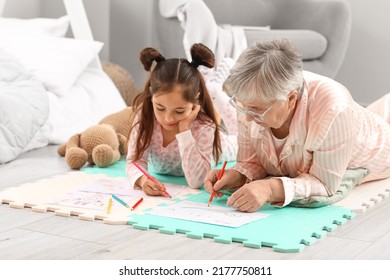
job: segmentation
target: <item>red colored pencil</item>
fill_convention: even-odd
[[[227,163],[227,161],[224,161],[222,168],[220,171],[219,175],[218,176],[217,181],[221,179],[224,173],[225,168]],[[216,192],[214,189],[213,192],[211,194],[210,198],[208,202],[208,206],[210,205],[213,199],[216,194]]]
[[[131,208],[131,211],[133,211],[143,200],[142,196]]]
[[[157,183],[157,181],[145,170],[135,162],[132,162],[134,165],[135,166],[148,178],[154,182]],[[163,190],[164,194],[165,194],[169,197],[172,198],[170,194],[165,190]]]

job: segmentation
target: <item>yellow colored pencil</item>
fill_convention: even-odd
[[[110,214],[111,210],[112,202],[112,198],[110,197],[108,202],[107,209],[107,214]]]

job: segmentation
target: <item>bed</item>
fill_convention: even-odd
[[[74,134],[82,131],[90,126],[99,122],[103,118],[126,107],[124,100],[113,82],[102,69],[98,55],[104,44],[93,39],[82,1],[64,0],[67,15],[57,18],[36,18],[30,19],[0,18],[0,164],[12,161],[24,152],[52,144],[61,144]],[[3,10],[6,0],[0,0],[0,16]],[[71,27],[74,38],[66,37]]]

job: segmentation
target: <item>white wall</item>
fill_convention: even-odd
[[[153,37],[152,36],[152,1],[158,1],[156,0],[111,0],[110,29],[110,60],[115,63],[127,69],[133,78],[138,88],[142,88],[146,73],[139,59],[139,55],[141,50],[146,47],[152,46]]]
[[[96,40],[104,43],[104,46],[102,50],[99,55],[102,60],[105,61],[109,60],[109,50],[110,23],[109,25],[110,17],[110,0],[83,0],[84,5],[94,38]],[[41,0],[41,17],[59,17],[65,14],[65,8],[62,0]],[[17,0],[27,2],[31,0]],[[15,0],[7,0],[10,2]]]
[[[343,64],[335,79],[349,88],[356,101],[364,105],[368,104],[390,91],[390,10],[390,0],[346,0],[350,5],[353,18],[350,44]],[[146,74],[139,60],[139,52],[145,47],[154,46],[153,16],[154,0],[83,0],[95,39],[106,43],[101,55],[102,60],[109,60],[127,69],[134,79],[138,87],[142,87]],[[37,16],[41,13],[46,16],[60,16],[64,10],[62,0],[8,0],[4,12],[4,16],[13,16],[25,18]]]
[[[352,27],[350,44],[343,64],[335,79],[347,86],[356,100],[363,105],[367,105],[386,93],[390,92],[390,0],[348,0],[352,11]]]
[[[3,16],[6,17],[26,18],[43,17],[54,18],[62,16],[65,14],[65,8],[62,0],[7,0],[5,6]],[[110,12],[110,0],[83,0],[88,19],[90,23],[94,39],[103,42],[104,46],[100,54],[100,58],[103,60],[109,60],[109,46],[110,26],[109,22]]]
[[[152,37],[151,27],[152,7],[152,0],[83,0],[86,11],[91,27],[94,39],[103,42],[104,46],[100,54],[100,58],[104,61],[110,61],[118,64],[127,69],[134,79],[138,87],[141,87],[146,75],[139,60],[139,52],[146,46],[151,45]],[[5,6],[3,16],[21,18],[46,17],[52,18],[59,17],[65,14],[65,8],[63,4],[63,0],[7,0]]]
[[[352,15],[352,26],[350,42],[342,67],[335,79],[345,85],[351,92],[355,100],[363,105],[367,105],[381,96],[390,91],[390,0],[345,0],[350,4]],[[112,61],[121,65],[127,69],[133,77],[140,87],[146,74],[139,61],[139,51],[144,47],[153,46],[153,28],[151,15],[153,6],[152,2],[158,0],[111,0],[111,48],[110,57]]]
[[[3,15],[1,16],[8,17],[27,18],[31,18],[36,17],[40,15],[40,0],[7,0],[5,4],[4,11]]]

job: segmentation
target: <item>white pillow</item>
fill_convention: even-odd
[[[7,33],[18,34],[22,33],[44,35],[58,37],[65,37],[67,31],[69,27],[69,16],[64,16],[57,19],[43,18],[24,19],[12,18],[4,18],[0,17],[0,35]]]
[[[80,75],[93,59],[97,58],[98,54],[103,46],[103,43],[95,41],[80,40],[69,38],[62,38],[42,36],[20,36],[14,35],[0,41],[0,47],[12,55],[26,68],[30,70],[37,80],[41,81],[45,86],[47,90],[59,96],[65,95],[75,82]]]
[[[49,115],[46,124],[47,125],[45,133],[48,138],[50,144],[61,144],[66,142],[73,135],[81,132],[85,130],[89,127],[99,122],[105,117],[127,107],[121,95],[111,79],[107,75],[105,72],[95,68],[87,67],[83,72],[69,91],[66,96],[60,97],[53,94],[48,94],[49,100]]]

